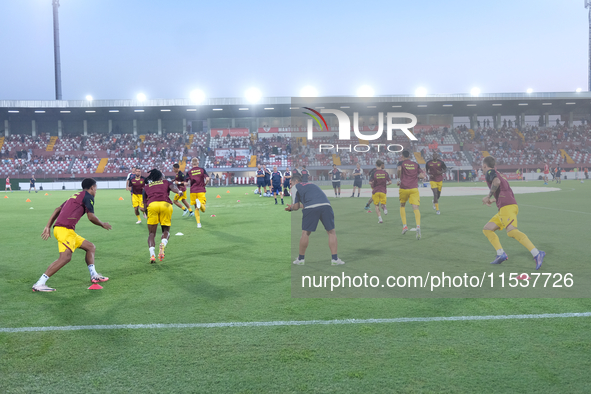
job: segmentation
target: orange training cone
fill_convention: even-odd
[[[103,287],[97,283],[92,285],[87,289],[92,290],[96,290],[103,289]]]
[[[219,195],[217,195],[216,198],[221,198],[221,196]]]
[[[5,195],[4,198],[8,198],[9,197]]]
[[[27,199],[26,202],[31,202],[31,200],[29,199]]]
[[[120,197],[119,200],[124,200],[123,197]]]
[[[44,194],[47,196],[50,194],[46,193]]]
[[[227,193],[230,193],[229,189],[228,191],[227,189]]]

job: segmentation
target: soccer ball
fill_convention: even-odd
[[[259,192],[258,188],[256,189],[255,189],[253,193],[255,194],[259,194]]]

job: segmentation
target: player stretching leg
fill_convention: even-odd
[[[181,192],[182,196],[176,195],[174,199],[173,203],[184,211],[183,217],[189,214],[192,216],[194,215],[193,211],[190,206],[186,200],[186,196],[185,175],[180,171],[180,167],[178,163],[173,164],[173,172],[176,174],[173,182]],[[184,205],[184,206],[179,203],[179,199]]]
[[[91,278],[91,282],[95,283],[107,281],[109,279],[96,272],[94,261],[96,247],[92,243],[75,233],[75,226],[84,214],[87,214],[88,219],[94,224],[108,230],[112,228],[110,224],[106,222],[102,222],[94,215],[94,199],[97,190],[96,181],[91,178],[87,178],[82,181],[82,191],[74,194],[59,207],[55,209],[41,235],[43,240],[50,238],[50,229],[55,221],[54,236],[58,242],[59,258],[51,264],[37,282],[33,286],[32,291],[48,292],[56,290],[47,286],[46,281],[60,269],[71,261],[73,252],[78,248],[86,251],[85,260],[89,270]]]
[[[418,164],[410,160],[410,152],[407,150],[403,150],[402,153],[404,159],[398,163],[397,171],[399,180],[397,183],[399,186],[400,213],[403,226],[402,234],[404,235],[408,230],[406,222],[406,213],[405,206],[407,201],[411,203],[415,215],[416,223],[416,239],[420,240],[421,236],[420,221],[420,213],[419,208],[420,204],[420,200],[418,188],[418,179],[423,179],[425,175],[422,172]]]
[[[380,160],[376,160],[376,171],[374,172],[370,182],[373,185],[372,190],[372,197],[374,204],[376,208],[376,213],[378,217],[378,223],[383,223],[383,221],[380,212],[380,204],[383,210],[385,216],[387,213],[387,209],[386,205],[387,201],[387,185],[390,185],[392,183],[388,173],[384,169],[384,163]]]
[[[439,204],[439,199],[441,194],[443,179],[443,174],[448,169],[443,161],[439,159],[439,154],[436,152],[434,152],[430,161],[426,163],[426,171],[429,175],[430,179],[430,185],[434,196],[433,203],[433,209],[436,210],[436,214],[440,215]]]
[[[190,193],[191,203],[195,208],[195,216],[197,224],[197,229],[202,227],[200,219],[200,212],[204,213],[206,209],[206,186],[210,179],[205,169],[198,167],[199,163],[199,158],[193,158],[191,162],[193,167],[187,172],[185,179],[186,182],[190,182]]]
[[[524,233],[520,232],[517,228],[517,221],[518,207],[513,193],[505,176],[498,172],[494,169],[496,162],[492,156],[488,156],[483,159],[482,166],[483,171],[486,175],[486,181],[490,191],[489,195],[483,198],[483,204],[490,206],[495,201],[499,211],[483,228],[483,232],[497,252],[497,256],[490,264],[500,264],[509,258],[502,247],[498,237],[494,231],[505,229],[508,236],[515,239],[530,251],[536,264],[536,271],[542,266],[545,252],[538,250]],[[494,200],[490,199],[494,196]]]
[[[337,255],[337,239],[334,221],[334,213],[326,195],[317,185],[310,183],[302,183],[302,177],[298,174],[294,174],[291,179],[293,204],[286,207],[285,211],[296,211],[301,208],[303,209],[302,224],[302,234],[299,245],[299,257],[292,263],[296,265],[304,265],[305,253],[308,246],[310,234],[316,230],[319,220],[323,224],[328,234],[329,243],[329,247],[331,251],[331,265],[335,266],[345,264]]]
[[[143,191],[143,200],[148,212],[148,217],[147,222],[149,233],[148,241],[151,263],[155,263],[155,239],[157,228],[160,223],[162,230],[161,242],[159,246],[159,260],[162,261],[165,256],[165,248],[167,245],[170,234],[171,218],[173,210],[169,195],[171,190],[179,196],[183,194],[174,184],[164,179],[162,173],[156,169],[152,169],[147,178],[147,183]]]

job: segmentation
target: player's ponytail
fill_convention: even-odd
[[[146,179],[147,182],[150,183],[158,181],[162,179],[163,175],[158,169],[152,169],[149,173],[148,177]]]

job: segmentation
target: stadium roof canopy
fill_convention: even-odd
[[[144,101],[132,100],[46,100],[0,100],[0,120],[23,116],[27,117],[43,114],[75,118],[101,115],[112,117],[132,118],[144,113],[143,117],[174,118],[184,117],[196,119],[221,118],[270,117],[280,117],[299,116],[301,111],[293,112],[304,106],[315,108],[339,109],[349,114],[358,111],[361,115],[382,112],[409,112],[416,115],[445,114],[456,116],[490,116],[501,115],[508,116],[523,115],[562,114],[591,115],[591,92],[566,93],[515,93],[481,94],[476,98],[468,94],[430,95],[426,97],[418,97],[406,95],[396,95],[365,98],[347,96],[306,98],[296,97],[273,97],[263,98],[256,104],[250,103],[244,98],[216,98],[206,99],[204,103],[196,105],[189,99],[153,99]]]

